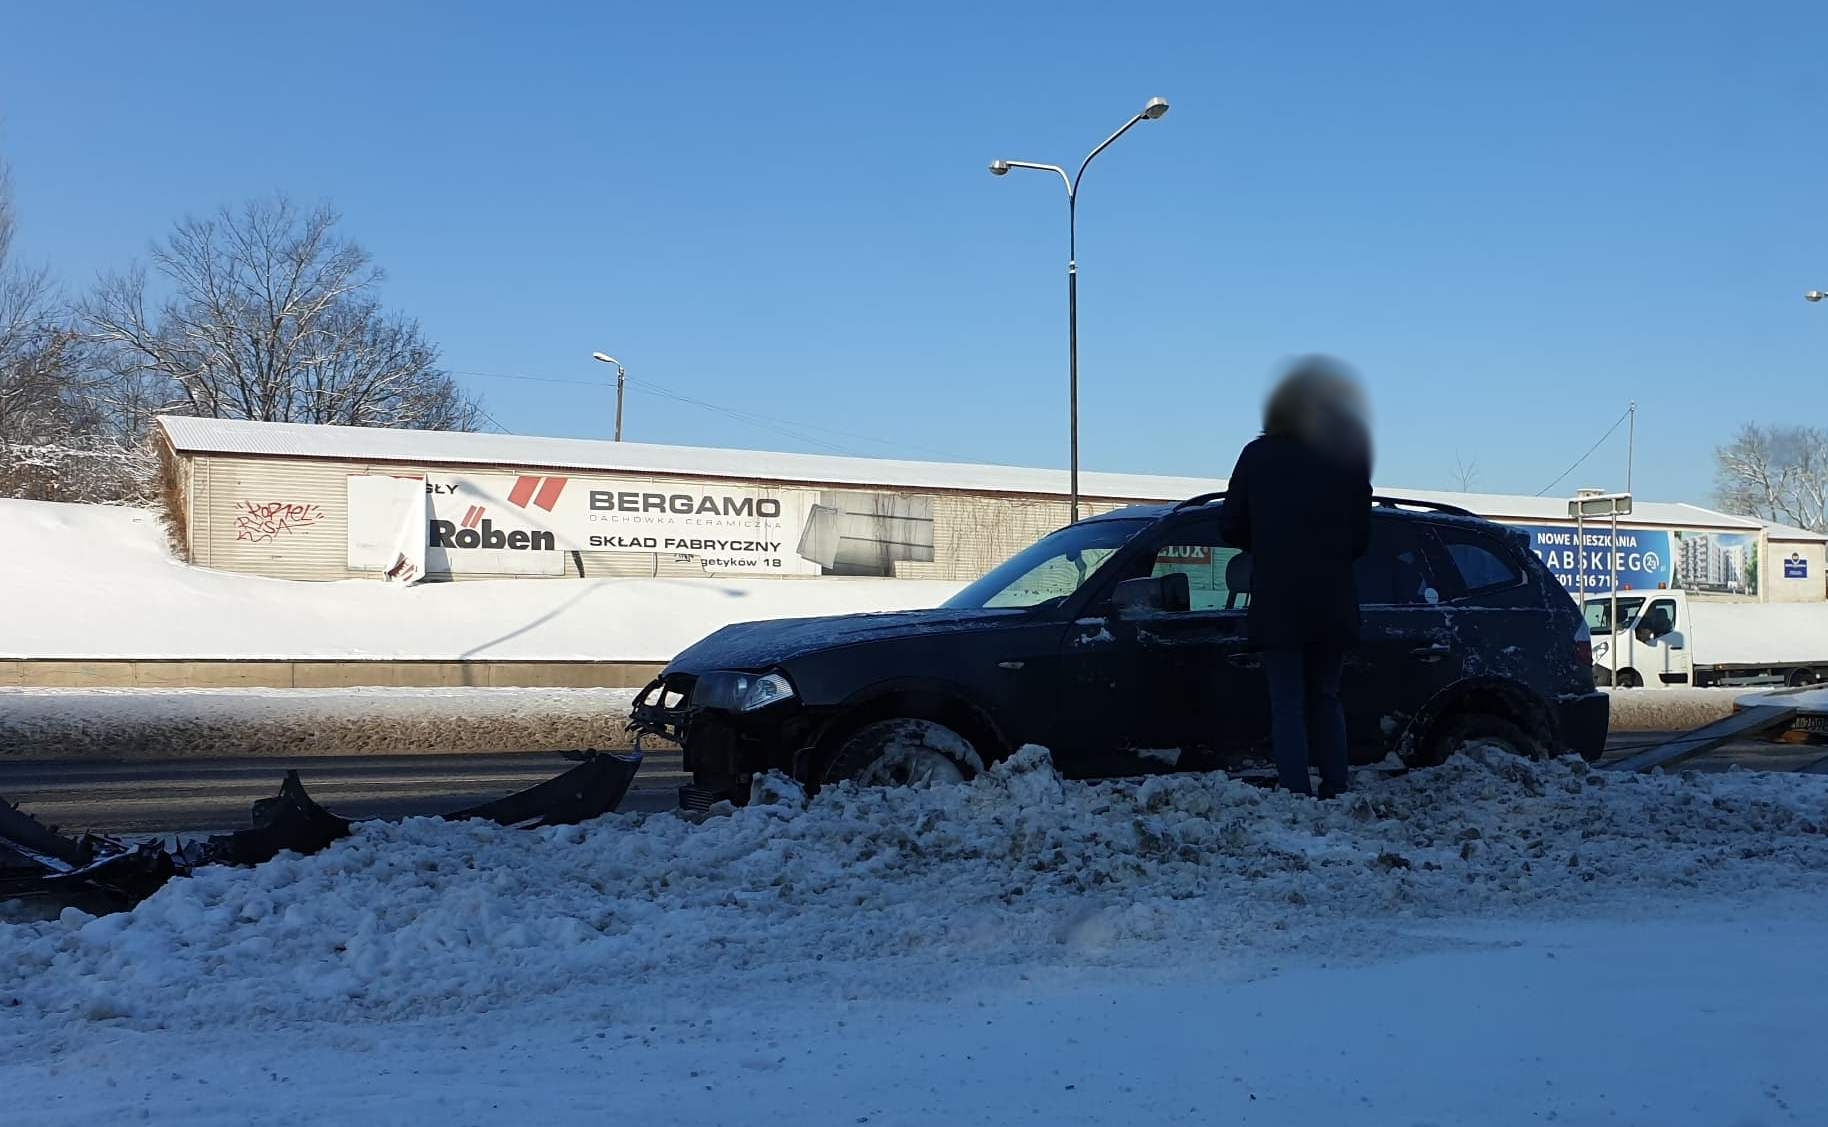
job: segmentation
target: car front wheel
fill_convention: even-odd
[[[983,768],[981,759],[970,741],[952,729],[931,720],[905,718],[880,720],[865,725],[845,739],[824,775],[824,782],[853,781],[863,785],[887,786],[958,783],[967,779]]]

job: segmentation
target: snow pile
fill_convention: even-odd
[[[117,690],[0,689],[0,758],[116,760],[200,758],[256,754],[281,757],[378,754],[615,749],[630,746],[626,725],[634,689],[444,688],[347,688],[343,689],[267,689]]]
[[[1613,732],[1630,731],[1683,732],[1706,725],[1731,715],[1736,701],[1745,695],[1745,689],[1676,687],[1646,687],[1630,689],[1608,690],[1610,701],[1610,727]]]
[[[32,596],[9,601],[0,658],[551,660],[666,661],[697,640],[730,622],[937,607],[963,586],[947,582],[870,579],[659,579],[493,580],[400,587],[369,579],[314,584],[193,568],[171,559],[158,518],[144,510],[0,499],[0,590]]]
[[[533,832],[425,820],[372,825],[314,858],[283,857],[255,870],[216,869],[171,884],[132,913],[0,926],[0,997],[14,1017],[56,1022],[119,1019],[136,1028],[206,1028],[312,1020],[344,1022],[480,1012],[559,996],[591,982],[592,1022],[696,1022],[717,997],[894,998],[915,982],[934,997],[1004,966],[1248,964],[1294,947],[1352,958],[1429,948],[1413,936],[1418,920],[1568,913],[1660,901],[1817,890],[1828,859],[1828,778],[1738,773],[1681,777],[1614,775],[1571,760],[1539,764],[1487,752],[1460,756],[1442,768],[1374,781],[1344,801],[1321,804],[1209,774],[1093,784],[1062,781],[1044,751],[1029,748],[967,785],[892,789],[836,788],[803,805],[791,786],[759,790],[766,803],[696,822],[676,815],[612,816],[588,825]]]

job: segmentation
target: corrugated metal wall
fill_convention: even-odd
[[[903,561],[894,564],[894,573],[899,579],[974,580],[1043,536],[1068,523],[1070,510],[1067,501],[1031,497],[1017,498],[946,494],[934,498],[934,560],[930,563]],[[1095,515],[1130,504],[1081,500],[1081,515]]]
[[[375,576],[347,568],[347,476],[364,473],[476,473],[479,467],[213,455],[187,456],[192,560],[199,565],[290,579],[331,580]],[[931,498],[932,524],[908,519],[913,507],[890,504],[891,523],[923,553],[930,534],[934,561],[893,560],[896,577],[971,580],[1068,520],[1065,501],[883,490],[910,497]],[[704,573],[694,559],[665,553],[565,552],[566,575],[617,576],[697,577]],[[503,465],[482,472],[518,475],[541,473],[546,467]],[[1088,514],[1120,507],[1115,503],[1093,501],[1081,505]],[[719,479],[669,476],[655,481],[714,481]],[[843,500],[862,498],[862,491],[845,490]]]

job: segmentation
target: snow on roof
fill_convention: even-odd
[[[495,434],[334,426],[161,415],[158,422],[179,452],[322,458],[367,462],[399,462],[670,474],[678,476],[1059,497],[1067,493],[1067,473],[1059,469],[884,459]],[[1380,493],[1453,505],[1490,518],[1515,522],[1568,522],[1567,498],[1406,490],[1387,486]],[[1081,472],[1081,493],[1086,497],[1128,501],[1170,501],[1225,488],[1224,478]],[[1760,522],[1681,503],[1637,501],[1633,516],[1620,524],[1758,530]]]
[[[1068,480],[1064,470],[724,449],[511,435],[333,426],[162,416],[158,420],[176,450],[184,452],[327,458],[347,460],[514,466],[611,472],[668,473],[682,476],[977,492],[1066,495]],[[1134,474],[1081,473],[1081,491],[1085,496],[1126,500],[1171,500],[1224,488],[1222,479],[1166,477]]]
[[[1819,543],[1828,542],[1828,535],[1772,521],[1761,520],[1759,523],[1764,527],[1770,540],[1782,542],[1798,542]]]

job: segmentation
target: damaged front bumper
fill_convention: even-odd
[[[748,713],[692,705],[696,677],[672,672],[652,681],[637,697],[631,709],[630,727],[639,750],[644,739],[658,738],[680,747],[684,770],[692,776],[692,782],[678,788],[681,808],[701,811],[721,800],[745,801],[752,776],[770,770],[781,770],[805,781],[811,774],[810,759],[819,729],[818,717],[794,699]]]
[[[255,802],[249,829],[170,846],[153,843],[135,845],[104,835],[67,836],[47,827],[8,802],[0,801],[0,899],[41,898],[113,908],[132,907],[170,880],[211,864],[257,865],[283,852],[310,854],[349,834],[353,823],[324,809],[307,794],[296,771],[287,771],[277,796]],[[494,801],[439,815],[446,820],[480,819],[515,828],[573,824],[614,811],[628,791],[641,763],[641,755],[587,752],[580,764],[551,779]]]

